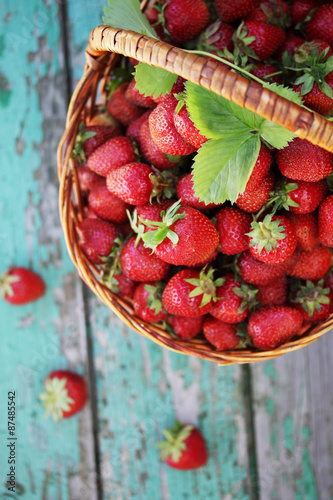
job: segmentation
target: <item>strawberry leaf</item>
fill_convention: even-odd
[[[295,138],[295,134],[287,129],[279,125],[274,122],[268,120],[264,120],[260,128],[260,136],[263,140],[271,145],[275,148],[282,149],[287,146],[289,142],[290,142]]]
[[[158,38],[155,30],[149,23],[145,15],[141,12],[139,0],[116,0],[109,0],[109,6],[105,6],[104,11],[105,15],[102,19],[106,24],[116,28],[133,31],[139,33],[155,38]]]
[[[264,83],[263,87],[268,89],[285,98],[292,102],[301,106],[303,105],[303,102],[299,94],[291,89],[282,85],[279,85],[275,83]]]
[[[233,203],[244,190],[258,156],[260,148],[260,142],[259,135],[254,135],[246,132],[237,136],[215,140],[210,140],[203,144],[196,155],[193,167],[193,172],[194,188],[197,196],[206,203],[222,203],[228,199]]]
[[[165,70],[142,63],[139,63],[135,68],[135,75],[136,87],[140,93],[146,96],[152,96],[156,98],[167,93],[170,93],[173,85],[177,81],[178,76],[171,73]]]

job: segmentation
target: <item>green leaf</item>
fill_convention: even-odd
[[[136,87],[140,93],[146,96],[152,96],[156,98],[167,93],[170,93],[173,85],[177,81],[178,76],[171,73],[165,70],[156,67],[150,66],[144,63],[139,63],[135,68],[135,75]]]
[[[102,18],[105,23],[113,27],[128,30],[147,35],[154,38],[158,38],[155,30],[149,23],[147,18],[140,10],[140,0],[109,0],[109,5],[104,8],[105,17]]]
[[[302,100],[299,94],[291,89],[282,85],[279,85],[275,83],[264,83],[263,87],[268,89],[296,104],[302,106],[303,104]]]
[[[281,149],[287,146],[289,142],[290,142],[296,137],[294,133],[283,127],[279,125],[274,122],[268,120],[264,120],[261,126],[260,131],[260,136],[264,141],[268,143],[275,148]]]
[[[226,139],[210,140],[203,144],[196,155],[193,167],[193,171],[194,189],[198,197],[206,203],[222,203],[229,199],[233,204],[239,196],[244,190],[259,154],[260,146],[260,141],[259,136],[247,133],[243,133],[235,137],[231,137]]]

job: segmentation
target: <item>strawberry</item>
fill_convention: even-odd
[[[145,108],[153,108],[157,105],[156,104],[151,97],[140,94],[136,87],[136,82],[134,77],[128,86],[125,93],[125,98],[131,102],[139,106],[141,106]]]
[[[184,85],[185,81],[182,77],[178,77],[176,81],[173,85],[171,90],[169,94],[161,95],[156,98],[154,96],[153,99],[154,101],[159,104],[159,103],[163,102],[165,98],[171,97],[175,94],[179,94],[183,92],[185,90],[185,86]]]
[[[120,234],[119,231],[114,224],[95,218],[86,218],[81,221],[77,227],[77,231],[79,236],[80,245],[83,251],[91,262],[99,264],[103,262],[103,257],[108,257],[112,250],[113,245]]]
[[[97,174],[85,165],[83,165],[78,168],[77,173],[80,188],[81,192],[88,192],[96,187],[105,185],[105,178]]]
[[[237,29],[237,34],[234,40],[236,46],[240,49],[241,52],[248,53],[251,57],[251,53],[249,50],[254,52],[255,57],[263,61],[269,58],[284,42],[286,38],[285,32],[282,28],[266,22],[252,21],[247,21]],[[250,44],[248,40],[252,40]]]
[[[109,140],[103,144],[91,154],[87,162],[88,167],[99,175],[106,176],[111,171],[131,162],[135,161],[135,155],[131,140],[127,137],[121,136]]]
[[[218,299],[212,306],[209,312],[214,317],[226,323],[234,324],[242,321],[249,315],[249,307],[256,303],[255,297],[258,290],[252,288],[248,285],[239,281],[235,281],[234,274],[229,273],[224,277],[225,281],[223,285],[218,287],[216,291],[216,298]]]
[[[255,346],[263,350],[269,350],[274,349],[289,341],[301,328],[303,321],[303,316],[297,309],[285,306],[271,306],[261,308],[254,312],[251,316],[248,323],[248,332]]]
[[[140,150],[145,160],[156,167],[160,169],[167,169],[175,167],[179,162],[180,159],[178,155],[173,157],[169,156],[167,157],[157,146],[152,138],[150,131],[148,119],[142,123],[140,130],[139,140]]]
[[[271,191],[273,191],[275,183],[275,178],[272,172],[270,170],[265,178],[261,182],[255,190],[249,191],[247,189],[237,197],[236,203],[239,208],[245,212],[254,213],[258,212],[265,204],[269,200]]]
[[[80,159],[83,163],[87,160],[93,151],[108,140],[115,137],[120,136],[122,132],[120,126],[109,126],[99,125],[85,126],[83,122],[79,126],[73,150],[73,157]]]
[[[259,6],[252,10],[250,14],[246,17],[246,21],[254,21],[267,22],[284,28],[289,25],[289,8],[285,1],[281,0],[263,0]]]
[[[163,200],[159,202],[154,201],[145,205],[137,206],[136,208],[137,216],[144,220],[151,220],[162,221],[161,212],[166,210],[173,205],[174,201],[167,199],[168,200]]]
[[[90,106],[86,111],[86,115],[85,120],[86,126],[118,126],[118,122],[112,117],[104,107],[100,106],[96,106],[91,117]]]
[[[115,274],[112,278],[112,283],[110,289],[115,293],[120,293],[122,296],[132,298],[134,294],[135,290],[138,285],[138,283],[128,278],[124,275],[124,274],[120,273],[119,274]]]
[[[44,384],[46,391],[38,397],[43,402],[42,405],[46,410],[45,416],[52,416],[53,420],[57,421],[63,418],[68,418],[82,410],[88,399],[88,392],[87,385],[84,378],[79,374],[66,370],[54,370],[45,379]]]
[[[234,31],[234,27],[220,20],[217,20],[212,23],[211,22],[200,36],[199,44],[200,50],[209,51],[213,49],[223,51],[226,49],[230,52],[233,52],[234,48],[234,44],[232,38]]]
[[[230,255],[234,255],[248,249],[249,247],[249,242],[246,233],[250,231],[252,219],[251,215],[241,211],[237,208],[229,207],[221,209],[216,215],[216,228],[219,234],[220,248],[223,254]]]
[[[170,268],[169,264],[160,259],[148,249],[144,247],[142,241],[139,241],[136,246],[136,237],[132,236],[125,244],[120,257],[120,261],[123,274],[128,278],[134,281],[142,282],[163,280],[166,276]]]
[[[285,277],[284,275],[279,278],[271,282],[266,285],[261,285],[257,287],[259,291],[257,298],[261,306],[283,305],[286,303],[288,291],[286,275]]]
[[[265,145],[261,144],[259,154],[250,176],[248,181],[246,185],[245,192],[248,193],[258,188],[261,183],[267,175],[269,171],[271,164],[272,159],[272,155],[269,149]]]
[[[203,332],[205,337],[217,350],[221,351],[225,351],[234,349],[238,349],[241,339],[237,334],[237,328],[231,324],[226,323],[219,320],[208,315],[204,322],[203,327]]]
[[[294,263],[295,259],[294,255],[286,261],[276,265],[265,264],[265,263],[258,260],[252,255],[250,251],[246,251],[239,256],[237,264],[241,278],[247,282],[258,286],[263,285],[267,285],[285,274],[291,267]]]
[[[163,431],[166,441],[161,442],[156,445],[160,448],[161,459],[170,467],[177,469],[184,470],[196,469],[205,465],[208,459],[208,454],[205,442],[203,437],[199,430],[192,425],[182,425],[178,422],[171,429]]]
[[[209,21],[209,10],[204,0],[168,0],[164,10],[165,26],[169,33],[172,40],[176,43],[183,43],[194,38],[202,31]]]
[[[289,206],[290,211],[296,214],[305,214],[313,212],[320,204],[326,194],[328,190],[327,184],[325,180],[315,182],[299,181],[295,184],[295,188],[288,192],[288,197],[299,206]],[[284,179],[284,185],[285,185],[291,182],[290,179]]]
[[[136,162],[129,163],[109,172],[107,179],[107,188],[111,193],[125,202],[134,205],[143,205],[147,203],[152,195],[157,179],[152,168],[147,164]]]
[[[291,20],[293,25],[295,26],[305,20],[312,10],[318,6],[318,0],[294,0],[291,6],[290,11]]]
[[[150,323],[158,323],[163,321],[167,317],[167,313],[163,310],[161,298],[164,286],[163,282],[149,282],[147,283],[140,283],[135,290],[133,300],[133,307],[138,317]]]
[[[223,279],[220,278],[214,281],[213,278],[214,270],[210,269],[206,274],[203,269],[201,272],[193,269],[184,269],[176,274],[170,279],[165,288],[163,293],[162,300],[163,307],[169,314],[190,317],[196,317],[205,315],[212,307],[219,286],[223,283]]]
[[[138,106],[130,101],[126,97],[126,92],[129,86],[129,83],[123,83],[111,94],[110,98],[107,103],[107,109],[110,114],[120,122],[123,126],[127,127],[133,122],[137,119],[145,112],[145,108]]]
[[[329,247],[333,247],[333,194],[328,196],[324,199],[320,205],[318,213],[318,220],[319,238],[322,244]]]
[[[207,138],[201,134],[194,124],[189,115],[186,105],[183,105],[179,111],[179,112],[174,114],[174,124],[178,132],[186,141],[192,145],[197,149],[204,143],[207,141]]]
[[[106,186],[101,186],[91,190],[88,199],[88,207],[100,218],[107,221],[112,222],[116,224],[121,224],[127,222],[127,215],[126,210],[130,208],[130,206],[122,200],[116,196],[112,194]]]
[[[0,294],[3,299],[13,305],[21,305],[38,300],[40,298],[44,295],[46,287],[42,278],[37,274],[31,270],[21,267],[12,267],[0,276]]]
[[[282,174],[287,177],[294,180],[301,180],[311,182],[316,182],[321,180],[328,176],[333,170],[333,154],[318,146],[314,145],[305,139],[295,138],[288,146],[278,151],[277,156],[277,164]]]
[[[333,300],[333,293],[329,287],[324,288],[324,281],[323,279],[316,283],[309,280],[306,281],[306,285],[300,285],[298,289],[291,300],[295,308],[297,308],[302,314],[305,321],[315,322],[320,321],[325,321],[329,316],[331,312],[331,307]]]
[[[333,71],[331,71],[333,57],[330,57],[327,62],[323,62],[325,58],[324,55],[317,57],[318,61],[316,64],[315,60],[316,56],[313,56],[312,60],[305,64],[304,73],[296,79],[293,86],[293,90],[301,95],[304,105],[317,112],[323,115],[331,115],[333,111]]]
[[[151,110],[149,110],[144,113],[127,128],[126,133],[126,137],[127,137],[131,139],[133,138],[137,145],[140,147],[140,132],[142,124],[147,120],[151,112]]]
[[[282,83],[280,75],[276,75],[274,74],[278,72],[278,70],[275,66],[271,64],[256,62],[255,64],[255,68],[251,69],[250,72],[252,74],[259,78],[269,81],[277,83]],[[267,78],[271,75],[275,75],[273,76],[269,78]]]
[[[288,275],[304,280],[318,281],[326,276],[332,264],[332,256],[330,250],[323,246],[320,245],[309,251],[300,250],[296,250],[296,258],[294,263],[291,268],[287,272]]]
[[[293,56],[296,52],[299,47],[305,42],[305,39],[293,34],[290,34],[276,52],[275,56],[278,60],[282,61],[282,57],[285,58],[284,54]]]
[[[177,131],[174,122],[174,114],[178,102],[175,97],[171,96],[165,98],[152,112],[149,117],[149,126],[151,135],[153,140],[160,150],[164,153],[176,156],[182,156],[187,155],[196,151],[196,148],[185,140]]]
[[[293,225],[295,232],[297,240],[297,247],[302,250],[311,250],[315,247],[320,243],[318,235],[318,225],[317,216],[315,213],[303,214],[298,214],[290,213],[287,217]]]
[[[314,39],[318,38],[327,41],[333,47],[333,5],[321,5],[316,11],[311,20],[307,23],[306,28],[306,33],[309,39]]]
[[[188,340],[193,338],[199,334],[202,329],[203,321],[203,316],[194,317],[176,316],[168,316],[167,321],[168,325],[170,325],[173,331],[177,336],[183,340]]]
[[[183,206],[190,206],[199,210],[206,210],[220,206],[213,203],[207,204],[199,199],[196,195],[194,190],[194,186],[192,173],[188,173],[178,181],[177,186],[177,195]]]
[[[249,248],[254,257],[268,264],[279,264],[289,259],[295,250],[297,243],[295,231],[291,222],[285,216],[273,216],[270,214],[265,216],[264,220],[261,222],[252,222],[251,227],[252,228],[251,232],[247,233],[249,237]]]
[[[228,23],[232,23],[232,22],[248,15],[251,11],[259,5],[261,0],[237,0],[232,3],[228,0],[215,0],[215,7],[219,17],[224,21]]]
[[[216,248],[206,259],[196,264],[191,266],[191,268],[200,269],[201,269],[206,265],[209,263],[210,263],[215,260],[219,253],[218,248]]]

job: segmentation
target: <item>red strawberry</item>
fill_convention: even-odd
[[[204,335],[209,342],[218,350],[223,351],[235,349],[240,345],[241,339],[237,334],[237,329],[231,324],[225,323],[219,320],[208,315],[204,322],[203,327],[203,331]]]
[[[88,199],[88,205],[91,210],[99,217],[104,220],[112,222],[116,224],[121,224],[127,222],[127,215],[126,210],[130,208],[129,205],[119,198],[111,193],[106,186],[101,186],[91,190]]]
[[[325,277],[329,270],[332,264],[332,256],[330,250],[323,246],[320,245],[309,251],[296,250],[296,257],[295,262],[291,268],[287,272],[288,275],[305,280],[317,281]]]
[[[218,300],[215,302],[209,312],[213,316],[223,322],[232,324],[241,322],[249,315],[249,305],[255,304],[255,297],[257,290],[249,287],[248,285],[239,281],[235,281],[233,274],[230,273],[225,276],[225,281],[223,285],[218,287],[216,291],[216,296]]]
[[[282,57],[285,52],[288,54],[294,55],[299,47],[305,42],[305,39],[293,34],[292,34],[287,37],[285,41],[279,48],[276,52],[275,55],[276,58],[281,61]]]
[[[303,93],[303,84],[294,85],[293,90],[301,95],[304,105],[317,112],[323,115],[328,116],[332,114],[333,110],[333,99],[324,93],[321,87],[323,83],[314,82],[311,90],[306,93]],[[331,94],[333,91],[333,71],[332,71],[323,78],[321,76],[317,76],[319,82],[324,82],[331,90]],[[298,79],[296,83],[300,80]]]
[[[167,157],[158,147],[153,140],[150,132],[149,123],[146,119],[142,124],[140,130],[139,142],[140,146],[140,150],[145,160],[146,160],[151,164],[160,169],[167,169],[175,167],[179,162],[180,158],[178,156],[172,157]]]
[[[121,274],[115,274],[113,277],[112,281],[111,290],[115,293],[119,293],[124,296],[127,297],[132,298],[134,294],[135,290],[138,285],[138,283],[126,277],[124,274],[120,273]]]
[[[131,139],[132,137],[140,148],[140,132],[142,124],[147,120],[151,112],[151,110],[149,110],[144,113],[127,128],[126,132],[126,136]]]
[[[108,102],[107,103],[107,109],[110,114],[120,122],[123,126],[127,127],[144,113],[145,109],[133,103],[126,98],[126,92],[129,86],[129,83],[123,83],[112,93]]]
[[[305,286],[301,285],[294,295],[292,302],[297,309],[302,313],[304,320],[312,322],[325,321],[329,316],[332,311],[333,293],[329,287],[324,288],[324,280],[321,280],[317,283],[308,280]]]
[[[211,308],[219,286],[223,283],[223,279],[213,280],[214,269],[210,269],[206,274],[203,269],[201,272],[193,269],[184,269],[173,276],[167,284],[164,290],[162,298],[163,307],[169,314],[190,317],[196,317],[205,315]]]
[[[273,76],[269,78],[266,78],[269,76],[274,74],[278,72],[278,70],[274,65],[265,63],[255,62],[255,68],[250,70],[250,73],[258,77],[267,81],[269,81],[277,83],[282,83],[281,77],[278,75]]]
[[[213,48],[223,51],[227,49],[232,53],[234,49],[234,44],[232,38],[234,31],[234,27],[220,20],[216,20],[208,25],[204,32],[200,36],[200,49],[202,46],[202,50],[209,51]]]
[[[209,10],[204,0],[168,0],[164,11],[165,25],[169,33],[172,40],[176,43],[183,43],[196,37],[203,29],[209,21]]]
[[[215,0],[215,7],[220,18],[224,21],[230,23],[234,21],[242,18],[249,14],[253,9],[259,5],[261,0],[237,0],[232,3],[228,0]]]
[[[220,248],[223,254],[230,255],[234,255],[248,249],[249,247],[249,242],[246,233],[250,231],[252,219],[251,215],[241,211],[237,208],[229,207],[221,209],[216,215],[216,228],[219,233]]]
[[[200,262],[190,267],[197,269],[201,269],[206,265],[209,263],[210,263],[215,260],[219,253],[218,248],[216,248],[205,260]]]
[[[120,259],[122,271],[124,275],[134,281],[144,282],[151,281],[158,281],[164,279],[168,272],[170,267],[170,265],[160,259],[148,249],[144,247],[142,242],[140,241],[136,245],[136,237],[134,236],[129,239],[122,250]]]
[[[246,21],[241,29],[240,35],[234,44],[242,48],[246,51],[246,46],[253,50],[255,54],[260,60],[264,61],[270,57],[284,42],[286,37],[284,30],[282,28],[266,22],[252,21]],[[243,41],[244,35],[245,33],[246,38],[255,37],[255,39],[249,43]]]
[[[318,38],[327,41],[333,47],[333,5],[323,5],[318,8],[312,18],[308,23],[306,27],[306,32],[309,39],[314,39]]]
[[[243,193],[239,195],[236,201],[237,206],[243,211],[251,213],[255,213],[259,211],[270,198],[270,192],[274,190],[275,180],[273,173],[269,171],[265,178],[261,182],[255,190],[249,191],[246,188]]]
[[[188,340],[193,338],[199,334],[202,329],[203,321],[204,318],[202,316],[196,317],[174,316],[170,316],[167,318],[167,322],[171,327],[175,334],[183,340]]]
[[[79,374],[66,370],[57,370],[51,372],[44,381],[46,392],[40,395],[39,399],[43,402],[42,405],[46,410],[46,416],[52,415],[53,420],[57,421],[63,418],[68,418],[79,412],[84,406],[88,399],[88,389],[84,378]]]
[[[265,285],[258,286],[259,292],[256,297],[262,306],[282,305],[286,304],[288,291],[287,282],[286,276],[281,276],[280,278]]]
[[[254,166],[248,181],[246,185],[245,191],[248,192],[252,191],[258,188],[261,183],[266,176],[270,168],[271,163],[272,159],[272,155],[270,151],[266,146],[262,144],[259,153],[257,160]]]
[[[318,6],[318,0],[294,0],[291,6],[290,13],[292,23],[294,26],[301,22],[305,20],[305,19],[312,10]]]
[[[161,212],[166,210],[173,205],[174,201],[167,199],[168,200],[163,200],[159,202],[154,201],[145,205],[137,206],[136,208],[137,216],[144,220],[162,221]],[[145,229],[148,230],[148,228]]]
[[[326,197],[319,207],[318,216],[319,238],[322,244],[329,247],[333,247],[333,194]]]
[[[12,305],[21,305],[38,300],[38,299],[44,295],[46,287],[44,281],[39,275],[32,271],[23,267],[12,267],[0,276],[0,296]]]
[[[134,77],[128,86],[125,93],[125,98],[127,99],[131,102],[139,106],[141,106],[147,108],[153,108],[157,105],[156,104],[151,97],[140,94],[136,87],[136,82]]]
[[[152,168],[147,164],[136,162],[130,163],[109,172],[107,178],[107,187],[111,193],[123,200],[125,202],[134,205],[143,205],[147,203],[152,195],[155,183],[153,179],[157,179]]]
[[[204,143],[207,141],[207,138],[201,134],[199,130],[196,127],[193,122],[190,118],[186,105],[183,105],[179,112],[174,115],[174,124],[178,132],[186,141],[192,145],[197,149]]]
[[[163,321],[167,317],[167,313],[163,310],[161,298],[164,286],[163,282],[149,282],[147,283],[140,283],[134,292],[133,303],[134,310],[138,317],[150,323],[158,323]]]
[[[196,469],[205,465],[208,459],[208,455],[205,442],[200,431],[191,425],[181,425],[178,421],[175,426],[168,430],[163,432],[167,440],[157,444],[160,449],[161,459],[169,466],[176,469],[185,470]]]
[[[122,136],[111,139],[103,144],[92,153],[87,162],[88,167],[99,175],[106,176],[110,171],[129,163],[135,161],[135,155],[131,140],[127,137]]]
[[[278,151],[277,156],[277,164],[282,174],[287,177],[294,180],[301,180],[311,182],[316,182],[321,180],[328,176],[333,170],[333,154],[318,146],[314,145],[305,139],[295,138],[288,146]]]
[[[320,204],[326,194],[328,190],[327,184],[325,180],[323,180],[316,182],[309,182],[300,180],[296,182],[297,187],[291,191],[288,192],[288,195],[292,201],[298,204],[298,206],[289,206],[289,210],[297,214],[305,214],[313,212]],[[289,178],[284,181],[284,184],[291,182]]]
[[[174,113],[178,102],[175,97],[171,96],[165,98],[152,112],[149,117],[149,122],[150,132],[153,140],[161,151],[164,153],[176,156],[182,156],[187,155],[196,151],[196,148],[185,140],[177,131],[174,122]]]
[[[194,190],[194,186],[192,173],[188,173],[178,181],[177,186],[177,195],[183,206],[190,206],[199,210],[206,210],[220,206],[213,203],[207,204],[199,199],[196,195]]]
[[[254,21],[267,22],[279,26],[283,28],[289,24],[289,8],[285,1],[281,0],[265,0],[260,3],[260,6],[257,7],[247,16],[246,21]]]
[[[250,251],[243,252],[238,259],[238,263],[239,273],[242,279],[247,282],[256,285],[267,285],[285,274],[293,264],[295,259],[294,255],[288,260],[277,265],[269,265],[254,258]]]
[[[85,126],[83,122],[79,126],[73,150],[73,157],[81,159],[84,163],[88,159],[92,152],[108,140],[115,137],[121,135],[121,127],[113,125],[109,126],[101,125],[97,125]]]
[[[87,192],[96,187],[105,185],[105,178],[97,174],[85,165],[83,165],[78,168],[77,173],[80,188],[81,192]]]
[[[292,222],[296,235],[298,248],[302,250],[311,250],[315,247],[320,243],[318,235],[318,225],[317,216],[315,213],[303,214],[297,214],[291,213],[287,215],[288,219]]]
[[[89,115],[91,115],[90,110],[90,106],[86,111],[86,115],[85,120],[86,126],[118,126],[118,124],[116,120],[109,114],[107,110],[101,111],[101,107],[99,106],[95,106],[95,110],[93,112],[92,116]]]
[[[248,327],[248,332],[255,346],[263,350],[269,350],[274,349],[287,342],[300,330],[303,322],[303,318],[301,313],[297,309],[285,306],[272,306],[270,307],[263,307],[253,313],[249,320]]]
[[[80,241],[80,246],[91,262],[99,264],[103,262],[102,258],[110,255],[114,243],[120,234],[118,229],[113,224],[96,218],[87,218],[82,220],[77,229]]]

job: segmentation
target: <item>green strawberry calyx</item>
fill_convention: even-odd
[[[18,282],[22,279],[18,276],[10,274],[10,271],[7,272],[3,273],[0,277],[0,295],[3,299],[7,296],[12,297],[14,294],[13,287],[12,289],[12,284]]]
[[[198,278],[185,279],[184,281],[196,287],[190,292],[189,296],[190,298],[198,296],[203,295],[200,307],[207,305],[211,300],[215,301],[223,299],[216,297],[216,288],[223,285],[225,281],[225,278],[219,278],[214,281],[213,277],[215,270],[211,269],[206,273],[204,268],[203,268]]]
[[[333,56],[326,57],[330,48],[328,47],[319,54],[318,45],[308,42],[303,44],[299,50],[294,56],[295,66],[290,68],[294,71],[304,73],[294,81],[294,85],[302,85],[301,90],[301,96],[308,94],[312,89],[315,83],[317,83],[319,88],[324,94],[333,99],[333,91],[332,89],[325,80],[326,76],[333,70]]]
[[[67,387],[66,389],[67,379],[65,378],[48,377],[45,382],[45,387],[46,391],[39,395],[39,399],[43,402],[42,405],[46,410],[44,417],[52,416],[54,421],[60,421],[63,417],[63,412],[71,410],[71,406],[75,401],[69,397]]]
[[[265,216],[264,220],[259,222],[253,221],[251,224],[252,231],[246,233],[250,238],[250,246],[257,246],[259,255],[264,248],[267,253],[277,249],[277,240],[281,240],[286,237],[285,228],[281,223],[281,219],[272,220],[273,214],[269,214]]]
[[[88,139],[93,137],[97,135],[97,133],[93,131],[86,131],[85,128],[85,124],[81,121],[78,128],[78,132],[76,136],[74,145],[72,155],[73,158],[78,159],[79,163],[82,164],[86,162],[86,157],[83,148],[83,143]]]
[[[315,311],[321,312],[322,305],[330,304],[330,298],[327,296],[330,292],[330,288],[325,288],[323,279],[316,284],[309,280],[306,281],[306,285],[300,286],[295,298],[291,300],[293,302],[301,304],[304,311],[308,313],[311,318]]]
[[[153,310],[155,315],[157,315],[162,309],[162,297],[163,291],[165,287],[165,283],[164,283],[160,281],[155,284],[156,285],[149,284],[145,284],[144,287],[145,291],[148,293],[147,299],[147,303],[150,309]]]
[[[164,430],[163,434],[167,440],[157,443],[157,446],[160,450],[160,458],[164,461],[170,457],[175,462],[179,461],[183,453],[187,448],[184,441],[190,436],[195,426],[187,425],[183,426],[178,420],[173,427],[168,430]]]
[[[243,299],[239,308],[238,309],[237,314],[241,314],[249,307],[251,311],[259,302],[256,298],[257,292],[258,294],[258,289],[255,288],[244,282],[242,282],[240,286],[237,286],[232,289],[234,294],[238,297]]]

